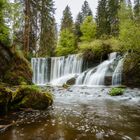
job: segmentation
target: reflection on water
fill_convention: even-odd
[[[21,112],[17,114],[12,114],[4,119],[10,121],[14,120],[19,122],[17,125],[0,134],[0,140],[134,140],[140,140],[140,89],[128,89],[124,95],[120,97],[111,97],[107,95],[109,88],[95,88],[77,87],[73,87],[67,90],[58,88],[52,89],[54,93],[55,97],[55,101],[53,107],[50,108],[49,111],[44,111],[38,112],[40,111],[28,112]]]

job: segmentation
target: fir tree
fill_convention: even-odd
[[[108,14],[107,3],[108,5],[107,0],[99,0],[97,10],[96,23],[97,21],[97,36],[100,37],[105,35],[109,35],[110,33],[110,29],[109,16],[108,18],[109,15]]]
[[[73,26],[73,21],[72,14],[70,10],[70,6],[69,8],[68,4],[63,12],[63,15],[61,23],[61,32],[63,29],[67,29],[72,30]]]
[[[54,48],[56,44],[55,37],[55,23],[54,14],[55,10],[54,8],[54,4],[53,0],[42,0],[41,9],[41,28],[40,39],[40,43],[39,56],[52,56]]]
[[[82,31],[81,33],[80,27],[83,21],[82,20],[82,16],[81,12],[79,12],[76,19],[75,24],[74,32],[76,37],[76,40],[79,41],[80,41],[80,37],[82,36]]]
[[[83,5],[82,6],[81,15],[82,13],[82,21],[84,21],[87,16],[93,16],[92,11],[90,8],[89,3],[85,0]]]
[[[119,0],[108,0],[108,7],[107,5],[108,13],[108,17],[110,29],[110,33],[108,34],[115,36],[117,36],[119,32],[119,21],[118,16],[119,4]]]

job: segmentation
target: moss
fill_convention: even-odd
[[[124,88],[112,88],[109,93],[109,95],[114,96],[116,96],[123,95],[123,94],[125,90]]]
[[[128,86],[131,87],[140,87],[140,57],[139,53],[135,52],[131,53],[129,53],[126,57],[124,62],[123,73],[123,84]]]
[[[70,86],[71,85],[63,84],[62,87],[66,89],[68,89]]]
[[[23,85],[21,86],[17,90],[13,95],[12,105],[12,109],[16,110],[20,110],[20,108],[27,108],[38,109],[40,110],[45,109],[51,105],[52,105],[53,101],[53,98],[51,94],[47,92],[46,94],[46,92],[42,92],[40,88],[36,86],[33,85],[31,86],[24,85],[23,87]]]

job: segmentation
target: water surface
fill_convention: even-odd
[[[128,88],[123,96],[111,97],[107,94],[110,88],[100,87],[72,87],[68,89],[64,89],[59,87],[51,88],[54,93],[54,98],[55,98],[53,106],[47,111],[37,111],[29,112],[31,111],[17,113],[17,114],[14,113],[5,118],[1,118],[0,122],[3,122],[2,119],[9,122],[14,121],[19,123],[12,127],[7,130],[0,133],[0,140],[140,140],[140,89],[130,89]]]

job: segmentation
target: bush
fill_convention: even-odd
[[[84,42],[79,44],[79,52],[82,53],[84,54],[82,55],[89,57],[89,55],[92,59],[96,60],[100,60],[102,56],[104,59],[104,56],[107,56],[111,51],[112,53],[111,47],[107,44],[103,42],[105,41],[99,40],[95,40],[89,43]]]
[[[57,47],[56,50],[56,56],[66,56],[70,54],[75,54],[77,52],[74,47],[69,47],[71,48],[65,47],[67,48],[61,47]]]
[[[114,96],[116,96],[123,95],[123,94],[125,90],[124,88],[112,88],[109,93],[109,95]]]

